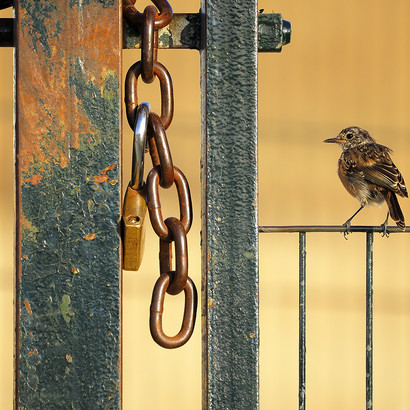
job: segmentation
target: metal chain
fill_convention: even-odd
[[[167,0],[153,0],[155,6],[147,6],[141,14],[130,0],[123,0],[123,7],[126,18],[137,27],[142,36],[141,60],[132,65],[128,71],[125,81],[125,101],[127,118],[130,126],[133,130],[138,122],[138,107],[144,103],[139,104],[137,90],[139,76],[146,83],[152,83],[156,76],[159,80],[161,93],[161,117],[153,112],[149,112],[148,125],[148,144],[153,167],[144,186],[150,219],[153,228],[160,239],[160,276],[154,287],[150,310],[150,330],[154,341],[164,348],[177,348],[186,343],[192,335],[194,329],[197,305],[197,292],[194,282],[188,277],[188,260],[187,235],[192,223],[192,205],[188,181],[182,171],[173,164],[171,153],[165,131],[172,122],[174,105],[172,79],[167,69],[157,61],[158,29],[168,25],[172,17],[172,9]],[[176,336],[168,336],[163,332],[162,317],[165,294],[177,295],[183,291],[185,295],[185,306],[181,329]],[[167,189],[175,184],[179,200],[180,218],[170,217],[164,220],[162,216],[159,187]],[[172,270],[172,242],[175,242],[175,270]]]

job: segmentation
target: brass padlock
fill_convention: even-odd
[[[135,271],[138,270],[141,264],[144,250],[145,234],[145,219],[147,208],[145,196],[146,190],[144,185],[139,189],[134,189],[128,184],[124,200],[123,213],[123,269]]]
[[[144,163],[144,158],[146,145],[148,121],[150,108],[149,104],[141,102],[136,111],[133,147],[132,168],[132,175],[131,180],[127,188],[123,205],[123,269],[135,271],[139,269],[143,257],[145,237],[145,223],[147,207],[146,200],[146,192],[145,185],[143,181]]]

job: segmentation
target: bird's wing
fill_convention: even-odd
[[[358,171],[362,172],[366,180],[376,185],[381,186],[390,190],[401,196],[408,197],[408,195],[404,180],[399,170],[393,163],[387,150],[383,150],[384,146],[377,146],[367,152],[365,161],[357,161],[357,165]]]

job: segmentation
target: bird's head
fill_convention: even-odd
[[[359,127],[349,127],[342,130],[337,137],[324,140],[323,142],[330,143],[336,143],[340,145],[343,150],[345,150],[369,143],[375,143],[375,141],[370,135],[367,131]]]

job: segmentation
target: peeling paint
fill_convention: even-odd
[[[103,183],[108,181],[110,177],[101,175],[99,176],[95,176],[94,178],[94,182],[99,183]]]
[[[67,324],[69,323],[74,314],[73,310],[71,306],[71,300],[69,295],[66,294],[62,296],[60,307],[60,311],[64,319]]]
[[[32,312],[31,307],[29,302],[28,300],[24,300],[24,305],[26,309],[26,310],[31,316]]]
[[[116,166],[117,164],[115,163],[113,164],[112,164],[109,166],[103,169],[101,172],[102,175],[106,175],[108,171],[112,171]]]
[[[63,402],[71,408],[103,408],[110,404],[120,409],[120,259],[120,241],[117,225],[120,215],[120,175],[121,51],[120,3],[113,0],[82,0],[81,4],[75,2],[23,0],[16,3],[16,73],[17,203],[18,220],[17,237],[17,305],[22,306],[17,324],[16,359],[16,408],[59,408]],[[107,342],[106,335],[109,331],[113,335]],[[91,320],[89,312],[96,312]]]

